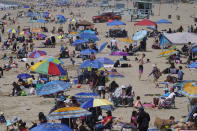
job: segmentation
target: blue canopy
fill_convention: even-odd
[[[76,40],[71,44],[75,46],[78,45],[85,43],[86,43],[90,42],[86,39],[80,39]]]
[[[160,48],[164,48],[171,44],[165,37],[163,33],[160,40],[160,46],[159,44]]]
[[[85,34],[83,33],[79,35],[80,38],[89,39],[91,39],[93,41],[98,41],[100,39],[95,35],[89,34]]]
[[[24,8],[31,8],[27,5],[25,5]]]
[[[31,75],[30,75],[26,73],[21,73],[23,74],[20,74],[16,77],[19,79],[26,79],[31,78]]]
[[[161,20],[154,22],[157,24],[172,24],[172,22],[168,20],[164,19],[161,19]]]
[[[195,62],[189,65],[188,67],[191,68],[197,68],[197,61],[195,61]]]
[[[80,68],[86,68],[90,67],[93,68],[98,69],[104,66],[103,65],[101,62],[100,62],[96,60],[87,60],[83,62],[80,66]]]
[[[82,55],[91,55],[92,53],[96,54],[98,52],[96,50],[92,49],[87,49],[83,50],[79,53]]]
[[[38,96],[47,95],[48,95],[59,92],[64,91],[69,87],[72,85],[68,82],[67,82],[56,80],[57,81],[52,81],[48,83],[43,85],[43,86],[38,89],[37,90],[36,92]]]
[[[100,57],[96,59],[98,61],[102,63],[103,64],[114,64],[114,63],[111,59],[104,57]]]
[[[111,22],[109,22],[108,21],[107,26],[113,26],[126,25],[125,23],[120,21],[115,20]]]
[[[193,47],[191,51],[193,52],[197,52],[197,46],[195,47]]]
[[[72,129],[71,129],[67,126],[65,124],[57,123],[45,123],[41,124],[31,129],[30,131],[72,131]]]
[[[38,19],[38,21],[36,22],[43,23],[48,23],[48,22],[42,19]]]

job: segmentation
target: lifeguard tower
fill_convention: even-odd
[[[136,15],[137,13],[137,18],[140,18],[138,19],[143,18],[149,18],[149,16],[153,14],[152,12],[153,4],[152,0],[147,1],[135,0],[133,4],[135,11]]]

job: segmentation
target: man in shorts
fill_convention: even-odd
[[[142,58],[138,61],[139,65],[139,80],[141,80],[141,77],[143,73],[143,66],[144,62],[145,54],[142,54]]]

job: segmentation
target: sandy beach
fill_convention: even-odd
[[[148,38],[147,43],[147,52],[138,52],[133,56],[127,56],[130,61],[120,62],[131,64],[131,68],[115,68],[119,73],[125,76],[124,78],[113,78],[105,85],[108,85],[113,79],[120,85],[132,85],[136,96],[140,96],[142,102],[152,102],[154,96],[145,96],[145,94],[164,94],[163,88],[155,88],[153,81],[153,77],[148,77],[148,74],[151,72],[153,64],[157,64],[157,67],[161,70],[163,70],[170,65],[166,64],[167,60],[159,55],[163,50],[158,50],[152,49],[153,38]],[[12,83],[18,80],[16,76],[20,73],[30,73],[25,67],[25,62],[21,62],[17,59],[15,59],[18,64],[18,68],[14,68],[8,71],[4,71],[4,76],[0,80],[0,112],[4,112],[6,119],[11,119],[16,116],[27,122],[27,126],[30,126],[32,121],[38,120],[38,113],[41,112],[48,114],[52,106],[54,106],[54,98],[44,98],[36,95],[30,96],[8,96],[12,90]],[[184,31],[187,31],[187,27],[195,24],[194,19],[197,13],[196,4],[178,3],[180,4],[154,4],[153,12],[155,16],[150,16],[150,21],[156,21],[163,18],[168,19],[168,15],[173,15],[170,20],[173,24],[159,24],[158,29],[159,31],[170,28],[173,30],[179,28],[182,24]],[[181,118],[185,118],[188,114],[188,108],[187,97],[176,97],[175,102],[175,109],[167,109],[145,108],[145,111],[149,113],[151,118],[150,127],[154,126],[155,117],[166,119],[173,115],[178,122]],[[70,12],[72,11],[74,14],[81,13],[81,17],[75,17],[80,20],[86,20],[92,22],[92,16],[95,16],[100,8],[98,7],[78,7],[80,8],[70,7],[68,10],[65,6],[64,13],[61,13],[61,8],[54,7],[49,9],[43,8],[44,12],[49,10],[53,17],[59,14],[64,15],[67,19],[71,18]],[[26,23],[30,19],[26,17],[22,18],[17,18],[15,26],[8,21],[5,27],[5,33],[1,35],[3,41],[7,39],[7,31],[10,29],[17,29],[18,24],[22,30],[25,26],[29,26],[34,29],[37,28],[44,24],[36,23]],[[106,38],[104,33],[110,29],[105,23],[97,23],[93,25],[98,30],[100,41],[97,41],[98,47],[105,42],[111,43],[112,38]],[[130,121],[132,111],[137,109],[130,107],[124,108],[122,107],[118,107],[111,113],[116,117],[121,117],[125,121]],[[128,31],[128,36],[131,37],[135,32],[146,28],[142,26],[134,26],[135,22],[130,22],[130,16],[122,16],[122,21],[127,24],[121,28],[124,28]],[[144,71],[141,82],[138,79],[138,64],[135,60],[135,57],[140,58],[142,53],[146,55],[145,59],[150,59],[151,62],[144,64]],[[77,76],[77,70],[79,66],[77,63],[74,68],[68,59],[62,59],[64,65],[67,69],[69,77],[72,79]],[[48,56],[58,56],[61,46],[60,41],[55,33],[57,44],[55,48],[41,48],[40,50],[46,51]],[[180,64],[183,68],[184,76],[184,80],[197,80],[197,73],[186,68],[187,64]],[[73,95],[80,92],[84,92],[88,91],[88,85],[83,84],[81,88],[76,88],[76,84],[66,91],[65,95]],[[115,61],[121,58],[118,56],[110,56],[110,49],[106,48],[102,52],[96,55],[96,57],[107,57]],[[23,9],[0,11],[0,18],[7,13],[11,13],[11,18],[15,17],[18,11],[27,11],[28,9],[21,8]],[[57,28],[60,24],[50,23],[45,24],[49,31],[46,35],[50,36],[53,25]],[[0,50],[0,56],[1,58],[5,52],[8,56],[12,55],[10,50]],[[118,37],[117,40],[119,49],[123,49],[125,45],[128,46],[128,44],[120,42]],[[67,46],[70,50],[74,50],[74,47],[69,45],[68,39],[64,39],[65,46]],[[63,26],[63,30],[66,31],[69,23],[68,20]],[[41,41],[35,40],[35,48],[41,45]],[[165,80],[167,75],[163,75],[159,79],[159,83]],[[6,126],[2,124],[0,126],[0,131],[6,130]],[[0,66],[2,66],[9,61],[0,60]],[[36,59],[28,58],[27,62],[29,63],[33,61],[36,63]],[[180,20],[176,20],[176,15],[180,15]],[[81,58],[74,58],[75,61],[81,61]],[[188,60],[185,58],[181,58],[184,63]],[[183,46],[176,46],[179,49]],[[57,12],[53,10],[57,8]],[[34,8],[39,9],[39,6]],[[176,65],[177,68],[180,65]],[[159,7],[160,9],[160,15],[159,12]]]

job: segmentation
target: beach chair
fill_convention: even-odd
[[[162,108],[167,109],[175,108],[175,95],[171,100],[165,101],[164,102],[162,105]]]

